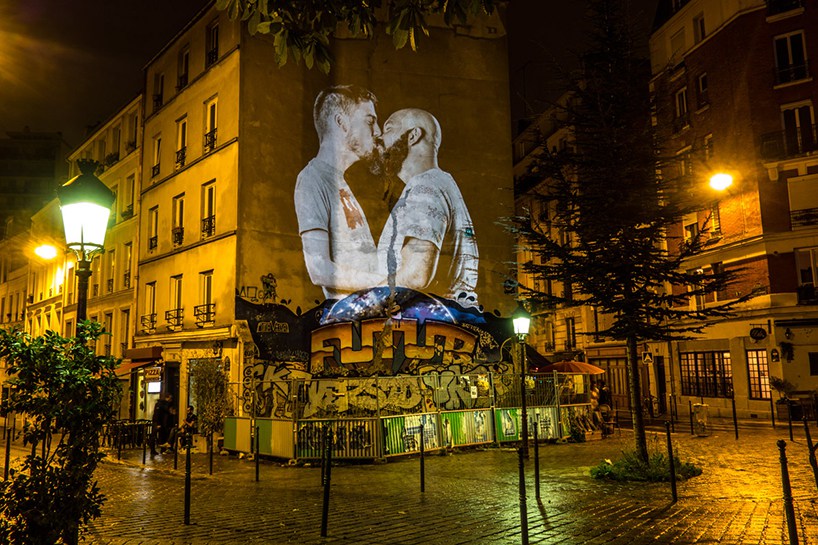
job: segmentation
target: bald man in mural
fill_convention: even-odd
[[[478,250],[472,220],[454,177],[438,167],[438,154],[442,137],[441,128],[436,118],[428,112],[420,109],[405,109],[394,112],[385,123],[382,137],[384,149],[382,161],[386,175],[396,175],[405,185],[385,224],[378,245],[379,266],[387,275],[390,287],[404,287],[437,295],[456,301],[465,307],[477,307],[476,289],[478,277]]]
[[[294,195],[295,206],[306,265],[311,281],[322,288],[326,299],[340,299],[353,292],[384,283],[384,275],[378,273],[377,250],[364,212],[344,178],[345,171],[355,163],[362,160],[374,164],[378,155],[380,131],[375,110],[376,98],[370,91],[354,85],[337,85],[321,91],[315,101],[313,111],[314,122],[319,140],[319,152],[298,175]]]

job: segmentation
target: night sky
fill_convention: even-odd
[[[70,146],[79,145],[88,126],[105,120],[132,99],[141,90],[144,66],[208,1],[202,0],[85,0],[68,2],[64,0],[0,0],[0,133],[22,130],[27,125],[31,130],[62,131]],[[583,46],[583,34],[587,26],[584,17],[584,1],[556,2],[552,0],[512,0],[508,12],[512,111],[513,120],[541,110],[559,93],[559,82],[552,75],[553,65],[570,66]],[[634,10],[647,33],[657,0],[632,0]]]

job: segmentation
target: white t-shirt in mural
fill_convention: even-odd
[[[364,212],[344,178],[343,172],[323,161],[313,158],[298,176],[294,192],[294,200],[300,234],[315,229],[328,231],[330,246],[330,260],[337,263],[354,264],[362,271],[375,272],[377,265],[375,244]],[[341,299],[350,293],[336,290],[331,286],[323,286],[324,296],[329,299]]]
[[[406,238],[411,237],[430,242],[436,246],[440,252],[432,280],[424,291],[458,301],[464,306],[477,306],[476,290],[478,277],[478,250],[472,221],[457,184],[450,174],[437,168],[433,168],[415,176],[408,180],[401,195],[387,219],[378,244],[378,256],[381,273],[388,274],[390,255],[394,258],[395,272],[400,266],[401,258],[400,253]]]

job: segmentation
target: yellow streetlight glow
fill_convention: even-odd
[[[717,173],[712,175],[709,183],[712,188],[718,191],[722,191],[731,186],[733,182],[733,176],[727,173]]]
[[[53,245],[43,244],[34,249],[34,253],[41,258],[47,260],[54,259],[57,255],[57,250]]]

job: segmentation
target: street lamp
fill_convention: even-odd
[[[74,252],[77,258],[78,297],[77,308],[77,324],[87,318],[87,300],[89,279],[91,275],[91,261],[93,257],[104,250],[104,241],[111,207],[115,200],[113,192],[94,174],[99,165],[95,160],[81,159],[76,162],[82,174],[73,178],[57,189],[57,195],[60,202],[67,247]]]
[[[514,332],[517,338],[521,353],[520,359],[521,365],[520,383],[521,389],[521,407],[522,445],[524,456],[528,459],[528,427],[526,393],[526,374],[527,369],[526,354],[526,339],[529,333],[531,318],[530,314],[523,308],[522,303],[518,303],[518,307],[512,314],[512,320]]]
[[[718,191],[722,191],[726,189],[732,185],[733,181],[733,177],[731,174],[723,172],[719,172],[713,174],[710,178],[709,183],[710,187]]]

